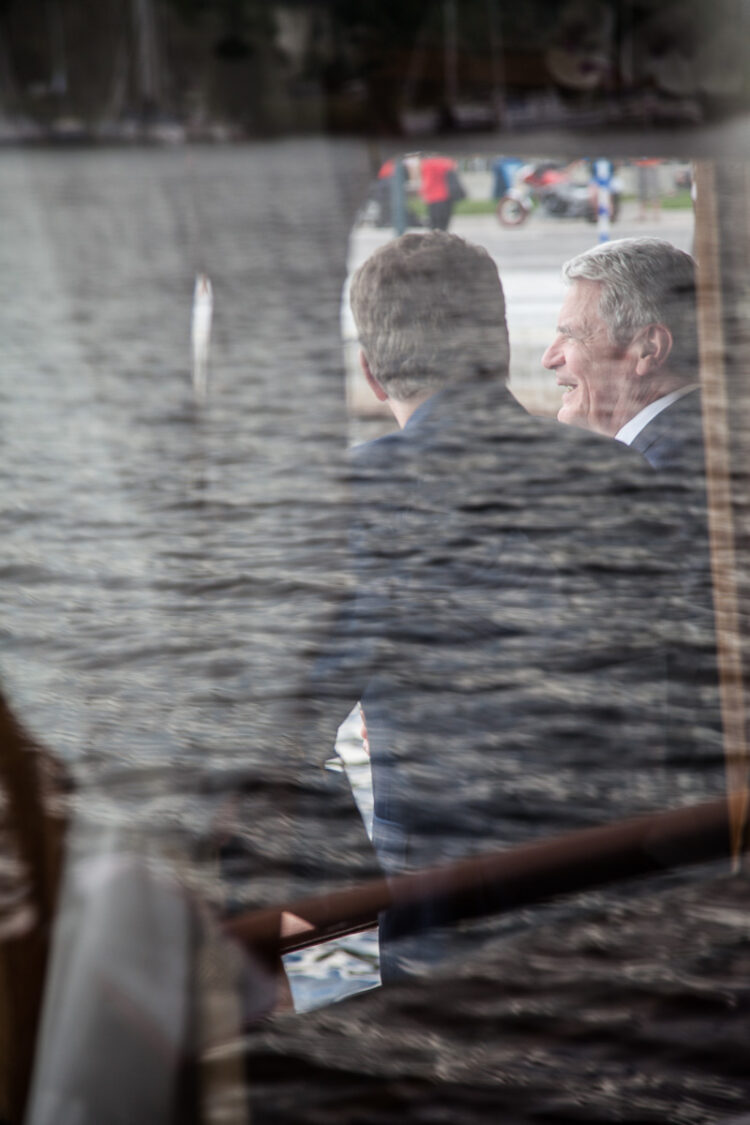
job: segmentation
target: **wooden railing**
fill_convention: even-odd
[[[730,833],[727,799],[722,799],[583,830],[504,851],[484,854],[444,866],[431,868],[389,879],[375,879],[350,888],[240,915],[224,922],[225,932],[257,953],[272,957],[375,926],[379,912],[391,906],[415,906],[428,900],[457,920],[492,913],[504,912],[628,879],[731,856]],[[289,933],[289,917],[303,921],[307,927],[291,924],[299,932]]]

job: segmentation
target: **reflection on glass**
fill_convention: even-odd
[[[508,912],[508,888],[474,857],[670,806],[692,806],[723,787],[712,613],[733,645],[742,735],[742,548],[744,408],[747,170],[705,175],[697,197],[701,382],[681,318],[651,304],[629,322],[589,296],[605,279],[560,269],[601,241],[652,235],[685,252],[693,246],[690,172],[669,134],[647,135],[655,121],[712,122],[741,106],[747,87],[741,56],[748,6],[724,2],[679,21],[649,5],[447,3],[386,5],[139,2],[92,7],[87,38],[79,2],[4,5],[0,22],[0,137],[58,143],[0,152],[3,615],[0,678],[14,712],[73,778],[72,819],[27,1121],[243,1119],[268,1120],[550,1119],[721,1120],[747,1104],[743,1035],[746,884],[710,867],[612,888]],[[339,329],[341,286],[402,227],[418,237],[448,228],[447,259],[405,279],[386,327],[376,286],[365,285],[357,328],[344,292],[344,364]],[[25,909],[14,848],[21,801],[3,784],[8,915],[0,951],[0,1017],[23,974],[13,971],[12,929]],[[279,930],[299,946],[310,936],[303,900],[329,927],[370,929],[287,954],[282,977]],[[585,144],[524,131],[615,122],[644,130],[620,144],[616,131]],[[659,394],[608,399],[609,377],[660,373]],[[702,453],[716,469],[719,430],[726,463],[708,479],[716,602],[710,589]],[[447,897],[425,867],[463,861],[466,882]],[[377,337],[397,335],[407,383],[393,385]],[[336,727],[361,698],[372,758],[366,758],[355,709],[331,769]],[[249,917],[266,936],[252,947],[229,940],[229,925]],[[676,861],[663,835],[643,849],[656,868]],[[347,919],[342,903],[370,877],[372,896]],[[323,120],[348,133],[367,128],[371,143],[321,136]],[[487,144],[461,134],[476,124],[507,129]],[[246,144],[203,147],[182,142],[252,137]],[[426,123],[451,129],[441,140],[415,136]],[[400,129],[400,148],[371,139]],[[679,315],[696,320],[686,285]]]

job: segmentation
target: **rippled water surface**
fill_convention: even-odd
[[[313,140],[219,149],[0,153],[0,383],[1,681],[12,706],[37,737],[67,761],[77,783],[79,815],[97,830],[113,824],[180,856],[188,881],[216,906],[263,905],[374,871],[347,794],[322,767],[333,747],[306,746],[296,707],[344,584],[343,561],[352,518],[340,466],[347,442],[339,316],[349,224],[368,181],[364,147]],[[741,1113],[747,1097],[747,896],[745,883],[706,869],[697,885],[588,901],[575,910],[547,915],[528,937],[490,930],[483,954],[440,983],[354,997],[321,1014],[286,1016],[248,1038],[255,1112],[259,1121],[718,1121]],[[502,763],[506,805],[532,835],[551,827],[532,814],[540,795],[595,820],[584,804],[613,761],[582,774],[580,762],[560,760],[549,770],[538,761],[535,790],[517,760]],[[341,986],[376,983],[374,940],[356,938],[344,969],[340,949],[302,961],[299,1009],[314,1006]],[[215,300],[209,396],[197,405],[190,382],[189,325],[195,272],[211,276]],[[648,790],[642,761],[618,789],[611,816],[663,805],[664,792]],[[680,773],[680,800],[702,795]],[[230,861],[239,840],[240,873]]]
[[[274,721],[281,720],[289,679],[296,673],[309,613],[325,608],[330,559],[336,556],[336,456],[345,444],[337,319],[346,239],[346,188],[338,180],[335,156],[320,146],[281,146],[244,152],[3,153],[2,322],[3,529],[4,549],[3,680],[35,731],[52,733],[57,751],[86,762],[89,780],[111,781],[120,761],[157,774],[172,765],[213,774],[246,754],[260,705],[276,684]],[[203,409],[194,404],[190,382],[189,324],[194,274],[200,268],[211,274],[215,292],[211,395]],[[301,169],[331,201],[321,209],[306,208]]]

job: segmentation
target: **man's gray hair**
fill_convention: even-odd
[[[651,237],[636,237],[602,243],[563,264],[563,274],[567,281],[586,280],[601,283],[599,313],[607,326],[612,342],[619,347],[627,347],[638,329],[659,322],[669,328],[674,341],[668,367],[688,379],[694,378],[698,362],[695,263],[692,257],[665,240]]]
[[[436,231],[422,234],[408,233],[378,249],[355,273],[350,288],[351,305],[361,344],[372,372],[390,397],[404,401],[426,390],[433,391],[452,382],[478,377],[507,378],[509,351],[503,291],[495,263],[484,249],[446,232]]]

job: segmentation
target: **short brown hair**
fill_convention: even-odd
[[[449,383],[475,377],[507,379],[509,351],[503,290],[495,263],[484,249],[447,232],[435,231],[421,234],[408,233],[380,248],[357,270],[351,282],[350,299],[360,341],[373,374],[391,397],[404,401],[426,389],[435,390]]]

